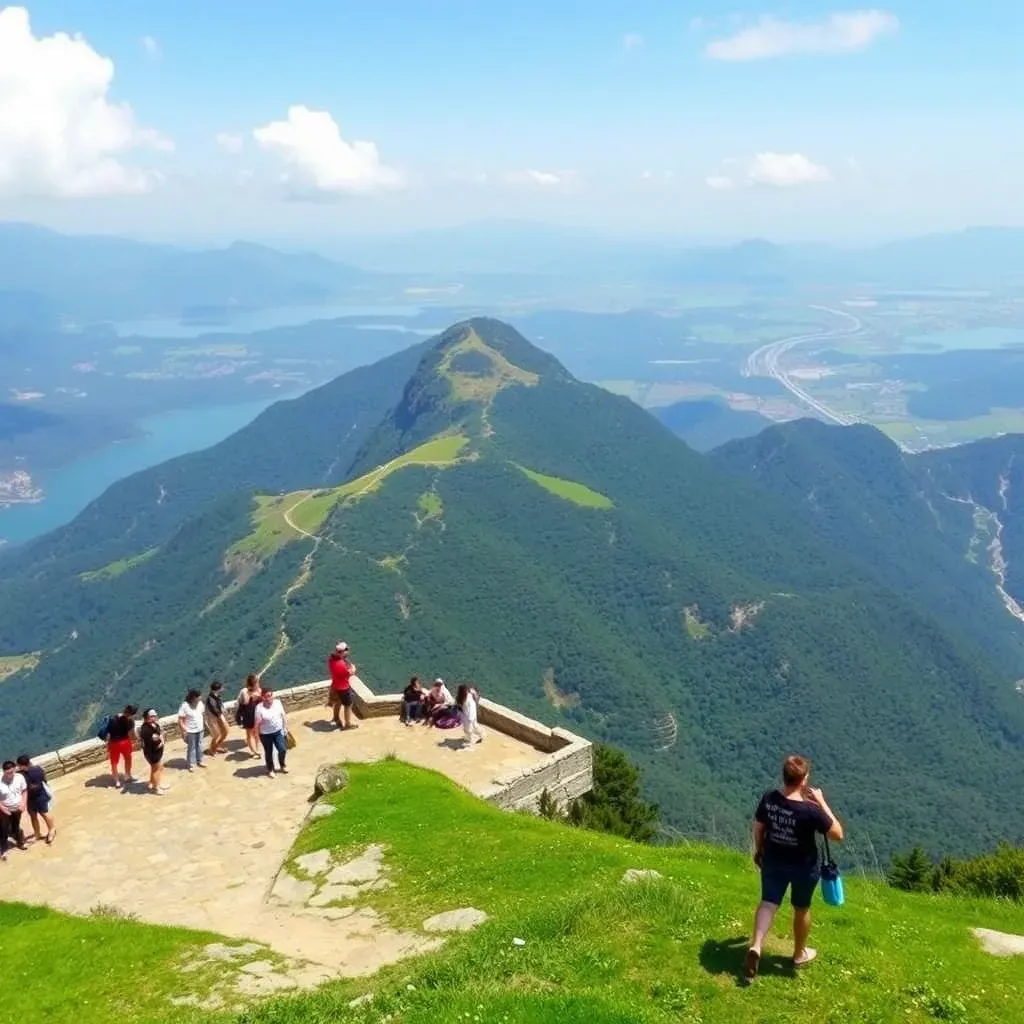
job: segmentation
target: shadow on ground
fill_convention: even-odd
[[[743,961],[749,945],[749,937],[741,936],[723,940],[709,939],[702,945],[699,956],[701,967],[710,974],[721,975],[731,975],[739,986],[747,984],[743,975]],[[791,958],[763,952],[759,967],[759,976],[793,977],[795,973]]]

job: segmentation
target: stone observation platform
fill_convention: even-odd
[[[354,681],[357,728],[341,733],[331,725],[326,681],[274,692],[286,706],[297,745],[288,758],[289,774],[266,778],[263,765],[245,750],[241,730],[233,728],[227,743],[230,753],[206,758],[207,768],[188,774],[176,716],[161,719],[167,742],[164,781],[172,788],[160,797],[147,791],[148,765],[137,751],[132,768],[138,781],[119,792],[112,785],[105,745],[95,738],[34,758],[50,778],[58,833],[54,845],[32,844],[26,852],[11,851],[8,863],[0,866],[0,900],[45,904],[67,912],[86,913],[103,904],[148,922],[177,925],[269,944],[273,950],[304,965],[299,984],[315,983],[337,974],[361,975],[435,944],[437,940],[417,933],[395,931],[368,907],[341,918],[325,909],[289,905],[270,897],[278,874],[298,831],[313,806],[309,801],[317,768],[326,763],[371,762],[389,755],[445,774],[470,791],[504,809],[534,809],[544,788],[561,803],[589,791],[593,783],[591,743],[560,728],[551,729],[484,698],[479,709],[486,740],[469,750],[462,749],[462,731],[403,726],[398,720],[399,696],[375,696],[359,679]]]

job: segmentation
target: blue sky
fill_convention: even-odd
[[[212,240],[236,237],[318,239],[336,233],[398,231],[504,216],[584,226],[616,234],[667,233],[700,240],[753,236],[863,240],[984,223],[1024,223],[1024,5],[1010,0],[909,0],[880,6],[800,2],[743,9],[723,3],[448,0],[295,0],[290,4],[210,0],[41,0],[25,4],[30,22],[0,12],[0,217],[36,220],[70,230],[108,230],[148,237]],[[63,87],[39,98],[49,59],[61,68]],[[81,32],[71,60],[50,37]]]

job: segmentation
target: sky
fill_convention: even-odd
[[[185,242],[286,239],[317,244],[333,237],[399,233],[501,218],[588,229],[612,236],[659,236],[694,241],[732,241],[747,237],[858,243],[982,224],[1024,224],[1024,5],[1018,0],[903,0],[878,7],[799,1],[742,8],[715,0],[628,0],[373,0],[216,0],[43,0],[6,8],[0,0],[0,220],[28,220],[56,228]]]

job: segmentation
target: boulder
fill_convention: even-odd
[[[325,795],[344,789],[348,782],[348,775],[340,766],[332,764],[320,765],[317,770],[311,802],[316,800]]]
[[[424,930],[431,932],[469,931],[488,920],[488,915],[484,912],[474,908],[462,908],[438,914],[424,921],[423,926]]]
[[[662,878],[661,873],[652,869],[628,869],[620,880],[622,884],[634,884],[642,882],[650,882]]]

